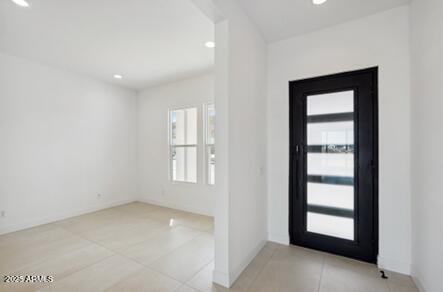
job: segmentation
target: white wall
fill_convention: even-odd
[[[227,19],[216,24],[215,29],[216,42],[215,59],[215,93],[216,117],[216,153],[217,157],[216,182],[216,192],[214,208],[214,217],[215,221],[214,236],[215,241],[213,282],[228,287],[232,284],[229,278],[229,178],[229,100],[228,96],[229,90],[228,80],[229,74],[229,60],[228,37],[229,25]]]
[[[266,112],[265,108],[266,88],[266,71],[267,47],[262,37],[235,0],[214,0],[217,7],[225,17],[224,21],[217,23],[216,28],[217,51],[216,56],[216,104],[217,116],[216,121],[217,157],[218,161],[215,227],[216,243],[214,281],[225,286],[232,284],[265,243],[266,237],[266,180],[264,175],[266,164]]]
[[[288,106],[289,99],[288,81],[370,67],[379,65],[379,118],[380,182],[379,186],[380,236],[379,264],[385,268],[405,273],[410,273],[411,235],[410,152],[410,111],[409,12],[408,6],[395,9],[312,33],[274,43],[269,45],[268,65],[269,69],[267,106],[268,112],[268,215],[269,239],[277,242],[288,243],[288,193],[289,129]]]
[[[6,211],[6,218],[0,218],[0,233],[7,232],[52,221],[132,200],[136,197],[135,167],[136,155],[136,97],[134,92],[92,80],[15,57],[0,54],[0,210]],[[101,198],[97,198],[97,193],[101,194]]]
[[[138,94],[138,164],[139,200],[212,216],[213,210],[215,187],[206,184],[206,178],[204,172],[204,149],[203,145],[204,135],[202,124],[203,104],[214,101],[214,77],[212,73],[200,76],[145,89]],[[168,110],[187,106],[198,107],[199,111],[198,136],[198,173],[196,184],[184,183],[172,183],[169,179],[168,167],[169,163],[168,116]]]
[[[413,87],[412,102],[412,143],[413,215],[413,275],[418,285],[422,291],[433,292],[443,291],[443,282],[441,278],[443,269],[443,192],[441,186],[443,178],[443,163],[439,154],[443,148],[443,133],[441,129],[443,122],[443,100],[442,96],[443,88],[443,40],[442,36],[443,24],[443,0],[414,0],[411,7],[412,21],[412,54],[413,74],[412,83]]]

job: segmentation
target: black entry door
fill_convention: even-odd
[[[289,191],[290,213],[290,240],[292,244],[329,252],[369,262],[375,263],[378,250],[378,144],[377,99],[377,68],[368,69],[290,82],[290,181]]]

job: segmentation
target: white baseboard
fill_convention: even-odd
[[[263,240],[253,249],[241,263],[239,266],[233,269],[229,276],[229,287],[237,280],[240,275],[244,270],[251,262],[257,255],[265,245],[267,241]]]
[[[424,287],[422,283],[418,277],[413,276],[412,278],[414,283],[419,291],[422,292],[427,292],[427,291]]]
[[[98,205],[91,206],[86,208],[80,208],[82,209],[60,212],[47,216],[40,218],[36,218],[32,220],[0,228],[0,235],[17,231],[45,224],[51,223],[65,219],[97,211],[109,208],[116,206],[134,202],[134,199],[125,199],[127,200],[122,200],[110,202]]]
[[[184,206],[177,204],[159,201],[148,198],[139,198],[141,197],[137,198],[137,201],[141,202],[160,206],[175,209],[184,211],[196,214],[198,214],[206,216],[213,217],[213,215],[208,212],[202,211],[195,208]]]
[[[289,245],[290,242],[289,235],[282,235],[278,234],[268,233],[268,241],[269,241],[285,245]]]
[[[411,266],[409,262],[400,261],[395,259],[383,257],[378,256],[378,266],[382,269],[408,275],[411,275]],[[290,242],[289,235],[282,235],[270,233],[268,233],[268,240],[272,242],[274,242],[285,245],[289,245]]]
[[[412,274],[411,276],[415,284],[420,292],[427,292],[423,283],[420,279],[422,278],[420,273],[412,264],[412,269],[411,274]]]
[[[229,288],[230,286],[230,284],[229,275],[223,272],[222,272],[215,270],[213,272],[213,281],[214,283],[224,287]]]
[[[378,260],[377,263],[379,268],[407,275],[411,275],[411,264],[408,262],[400,261],[396,259],[389,258],[380,256],[378,256]]]
[[[240,275],[244,270],[257,255],[260,251],[265,245],[267,241],[265,240],[264,240],[257,245],[241,263],[238,267],[234,268],[229,274],[215,270],[213,272],[213,282],[224,287],[229,288],[231,287]]]

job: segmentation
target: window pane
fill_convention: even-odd
[[[326,175],[341,176],[354,177],[354,154],[338,154],[308,153],[307,157],[308,161],[308,175]]]
[[[307,216],[307,231],[331,236],[352,240],[354,239],[354,220],[351,218],[339,217],[328,215],[313,213],[308,211]]]
[[[207,170],[208,184],[213,185],[215,184],[215,146],[213,145],[207,147]]]
[[[207,106],[207,144],[214,144],[215,142],[215,109],[213,104],[211,104]]]
[[[206,172],[207,182],[210,186],[215,184],[215,109],[214,104],[206,104],[206,138],[205,136],[206,143]]]
[[[307,125],[308,135],[308,145],[331,145],[335,144],[342,145],[354,145],[354,123],[351,121],[348,122],[319,123],[313,123]]]
[[[307,107],[307,115],[317,115],[333,113],[337,113],[354,112],[354,101],[353,103],[354,95],[354,91],[342,91],[344,92],[329,93],[325,94],[313,95],[309,96],[309,101]]]
[[[187,109],[183,109],[171,111],[170,115],[171,125],[171,145],[193,145],[197,144],[197,115],[198,113],[197,108],[191,108]]]
[[[172,145],[183,145],[185,141],[185,110],[174,110],[176,111],[171,111],[171,125]]]
[[[184,109],[174,110],[170,112],[171,150],[171,177],[173,181],[186,182],[190,182],[194,183],[197,182],[197,130],[198,112],[197,108],[188,108]]]
[[[307,194],[307,231],[352,240],[354,239],[354,187],[353,183],[355,159],[354,154],[354,100],[354,91],[349,91],[335,93],[307,96],[307,103],[307,173],[308,177]]]
[[[197,182],[197,147],[193,146],[183,147],[178,146],[176,147],[172,147],[172,151],[171,155],[172,159],[172,179],[175,181],[186,182],[190,182],[194,183]]]
[[[186,135],[185,144],[190,145],[196,145],[197,143],[197,108],[190,108],[185,110],[186,112]]]
[[[326,206],[331,207],[353,210],[354,208],[354,190],[353,186],[337,185],[326,184],[316,183],[307,183],[307,189],[308,195],[307,197],[308,205]]]
[[[170,124],[171,138],[170,144],[172,145],[176,144],[176,131],[177,119],[177,115],[176,111],[170,111]]]
[[[172,154],[172,160],[173,180],[176,181],[185,181],[185,155],[184,148],[182,147],[173,147]]]
[[[197,182],[197,148],[195,147],[186,147],[185,149],[187,166],[186,167],[187,171],[186,172],[186,182],[190,182],[195,183]]]

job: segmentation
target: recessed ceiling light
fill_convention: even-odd
[[[11,1],[18,5],[22,7],[28,7],[30,6],[28,2],[24,0],[13,0]]]
[[[209,48],[214,48],[215,47],[215,43],[211,41],[209,41],[205,43],[205,46]]]
[[[327,0],[312,0],[313,4],[318,5],[324,4]]]
[[[116,79],[122,79],[123,77],[123,76],[118,74],[114,74],[113,77]]]

